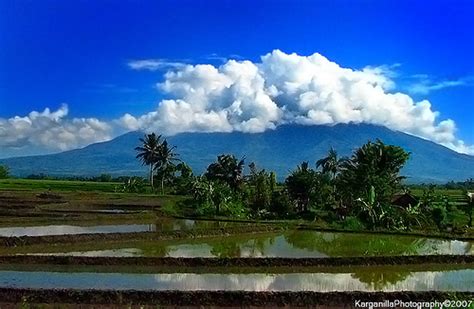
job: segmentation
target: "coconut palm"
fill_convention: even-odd
[[[231,155],[220,155],[215,163],[209,165],[205,174],[206,177],[211,180],[220,180],[226,183],[235,191],[236,191],[240,188],[244,178],[243,173],[244,166],[245,162],[245,157],[239,161],[235,156]]]
[[[170,147],[166,139],[160,144],[160,147],[158,148],[157,163],[155,166],[155,168],[161,176],[161,191],[164,195],[164,182],[166,178],[171,176],[175,172],[176,162],[180,162],[180,159],[178,159],[178,154],[175,153],[176,146]]]
[[[139,139],[143,146],[136,147],[135,150],[139,153],[135,156],[138,159],[143,163],[141,164],[150,166],[149,177],[152,190],[154,187],[153,179],[154,175],[154,170],[155,166],[158,161],[160,151],[161,143],[160,144],[161,135],[156,136],[155,132],[150,134],[146,134],[144,137]]]
[[[332,176],[333,180],[336,176],[341,170],[343,163],[348,159],[344,158],[339,158],[337,152],[331,147],[326,157],[321,159],[316,162],[316,166],[317,168],[322,167],[322,172],[325,173],[330,173]]]
[[[378,139],[375,143],[369,142],[364,145],[355,151],[351,158],[343,163],[341,171],[338,177],[340,186],[348,196],[353,196],[357,198],[362,198],[368,194],[370,186],[374,186],[377,196],[377,201],[389,203],[393,194],[400,189],[400,185],[404,177],[399,174],[404,165],[407,161],[410,154],[400,147],[385,144]]]

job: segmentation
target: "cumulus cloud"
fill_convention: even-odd
[[[272,129],[282,124],[293,123],[309,125],[332,125],[342,123],[367,123],[381,125],[437,142],[460,152],[474,153],[474,148],[455,138],[456,126],[452,119],[439,120],[439,112],[433,110],[431,103],[426,100],[416,101],[408,95],[400,92],[395,92],[394,69],[398,65],[362,68],[358,70],[345,68],[317,53],[309,56],[289,54],[276,50],[261,57],[260,62],[230,60],[218,67],[206,64],[186,65],[166,73],[163,82],[156,86],[171,98],[162,101],[155,111],[137,117],[127,114],[120,121],[123,126],[129,129],[156,130],[170,135],[182,132],[223,132],[238,131],[254,133]]]
[[[441,119],[428,100],[416,101],[407,94],[395,91],[396,65],[375,67],[370,66],[360,69],[345,68],[317,53],[309,56],[289,54],[276,50],[261,57],[259,62],[243,60],[229,60],[219,66],[204,64],[193,65],[154,59],[132,61],[128,64],[132,69],[153,71],[165,68],[169,70],[157,87],[166,96],[154,111],[141,115],[126,114],[120,118],[106,123],[95,118],[68,118],[68,109],[65,105],[55,111],[32,112],[26,117],[0,118],[0,147],[19,148],[29,145],[41,146],[50,149],[66,150],[109,139],[120,130],[134,130],[155,131],[169,136],[182,132],[229,132],[236,131],[254,133],[274,129],[280,125],[293,123],[307,125],[333,125],[343,123],[366,123],[384,126],[434,141],[462,153],[474,154],[474,146],[467,145],[456,137],[456,123],[450,119]]]
[[[34,111],[23,117],[18,116],[7,119],[0,117],[0,147],[20,149],[30,146],[34,146],[54,150],[66,150],[83,146],[96,142],[110,139],[112,129],[110,125],[95,118],[78,118],[68,119],[68,106],[64,104],[57,111],[52,111],[48,108],[41,112]]]

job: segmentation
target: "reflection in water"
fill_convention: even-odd
[[[109,289],[162,290],[235,290],[258,291],[376,291],[467,291],[474,292],[474,269],[464,269],[462,270],[431,272],[412,272],[407,274],[406,278],[394,283],[388,283],[382,287],[376,286],[369,282],[362,281],[350,273],[302,273],[280,274],[202,274],[184,273],[162,274],[134,274],[112,273],[76,273],[0,271],[0,287],[43,288]]]
[[[0,228],[0,236],[6,237],[10,237],[14,236],[18,237],[23,236],[37,236],[60,235],[69,235],[95,233],[127,233],[138,232],[155,231],[155,226],[152,224],[125,224],[123,225],[109,225],[87,226],[61,225],[36,226],[28,227],[14,227]]]
[[[464,241],[436,239],[408,236],[346,233],[335,233],[298,230],[279,234],[249,235],[230,236],[218,238],[175,240],[171,241],[150,241],[118,243],[89,244],[79,250],[76,247],[69,251],[66,247],[42,247],[40,252],[47,254],[96,256],[94,255],[129,256],[133,251],[136,256],[203,257],[317,257],[403,255],[448,254],[474,254],[472,242]],[[27,248],[28,253],[39,253]],[[21,248],[14,252],[21,252]]]
[[[4,237],[35,236],[60,235],[68,235],[92,233],[120,233],[143,232],[150,232],[173,231],[183,230],[204,229],[228,227],[238,225],[247,225],[243,223],[212,221],[199,221],[183,219],[160,218],[153,224],[132,224],[110,225],[85,226],[73,225],[53,225],[22,227],[8,227],[0,228],[0,236]],[[107,212],[115,210],[103,210]]]

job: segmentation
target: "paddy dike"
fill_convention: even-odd
[[[91,257],[79,256],[27,255],[13,255],[9,256],[0,256],[0,265],[90,265],[137,266],[156,266],[179,267],[281,267],[320,267],[353,266],[396,265],[446,264],[474,264],[474,255],[429,255],[407,256],[383,256],[361,257],[336,257],[314,258],[280,258],[276,257],[268,258],[181,258],[159,257]]]
[[[86,305],[151,305],[174,306],[242,306],[270,307],[283,306],[313,306],[354,307],[356,301],[369,302],[400,301],[406,302],[418,301],[470,300],[474,299],[474,292],[411,292],[407,291],[399,292],[329,292],[325,293],[304,291],[298,292],[262,292],[240,291],[136,291],[132,290],[122,291],[108,291],[60,289],[32,289],[10,288],[0,288],[0,304],[16,304],[20,303],[33,304],[63,304]]]
[[[27,236],[11,237],[0,237],[0,246],[7,247],[12,247],[42,244],[57,244],[89,242],[99,241],[103,242],[110,241],[139,240],[163,240],[187,238],[194,238],[216,236],[222,236],[234,234],[272,232],[284,230],[284,227],[273,225],[268,225],[262,224],[260,225],[240,226],[198,230],[200,229],[190,230],[167,231],[155,232],[142,232],[120,233],[96,233],[68,235]]]

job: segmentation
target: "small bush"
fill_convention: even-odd
[[[9,168],[6,166],[0,165],[0,179],[5,179],[9,178]]]
[[[440,206],[436,206],[432,208],[431,213],[432,218],[435,223],[438,227],[440,229],[442,229],[447,223],[447,215],[446,210],[444,207]]]
[[[295,216],[294,215],[293,205],[287,193],[282,191],[281,191],[279,192],[274,192],[272,195],[272,201],[269,208],[269,211],[276,214],[278,218],[279,217],[288,218]]]
[[[345,229],[352,230],[361,230],[365,229],[365,225],[356,217],[352,216],[348,216],[344,221],[343,226]]]

